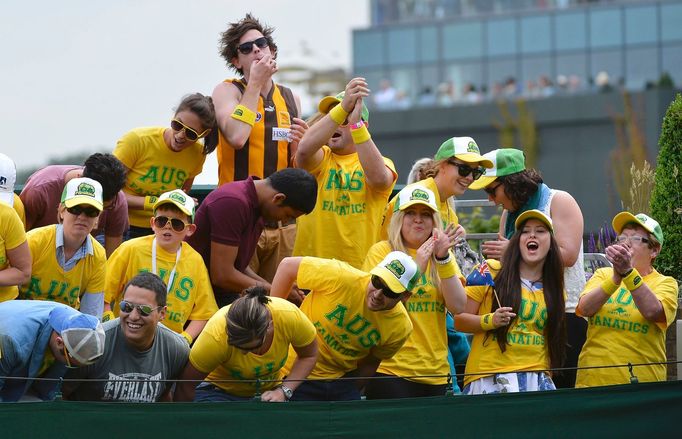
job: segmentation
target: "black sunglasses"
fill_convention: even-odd
[[[484,174],[485,170],[481,167],[471,167],[467,165],[458,163],[448,159],[448,163],[457,167],[458,168],[458,172],[461,177],[466,177],[472,173],[474,181],[478,179]]]
[[[268,46],[268,42],[266,37],[260,37],[255,40],[242,43],[237,48],[240,53],[247,55],[251,53],[253,49],[254,43],[258,48],[263,49]]]
[[[494,186],[488,185],[490,186],[485,187],[484,190],[488,195],[493,196],[494,196],[498,187],[502,185],[502,183],[500,182]]]
[[[179,232],[183,231],[187,226],[187,224],[181,220],[176,218],[169,218],[165,216],[155,216],[154,219],[154,223],[156,227],[160,228],[164,228],[170,220],[171,227],[174,231]]]
[[[75,216],[79,216],[81,213],[85,213],[85,215],[92,218],[96,217],[100,214],[99,210],[91,206],[85,205],[78,205],[65,209],[70,213]]]
[[[401,297],[401,293],[396,293],[386,286],[379,276],[373,275],[371,278],[371,282],[373,287],[381,291],[383,295],[390,299],[398,299]]]
[[[121,301],[120,306],[120,311],[126,313],[130,313],[136,308],[140,314],[142,316],[146,317],[156,310],[163,307],[161,306],[154,307],[147,304],[135,304],[131,302],[125,301]]]

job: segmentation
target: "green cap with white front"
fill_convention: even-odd
[[[477,180],[472,183],[468,188],[473,190],[482,189],[489,185],[499,177],[517,173],[525,170],[525,156],[523,151],[511,148],[502,148],[494,150],[483,155],[487,159],[491,161],[493,165],[491,168],[486,169],[485,173]]]
[[[613,228],[619,235],[627,224],[634,223],[639,225],[652,234],[661,245],[662,247],[664,238],[662,230],[658,222],[644,213],[639,213],[634,215],[629,212],[625,211],[619,213],[613,218],[612,223]]]
[[[473,138],[469,137],[452,137],[444,142],[439,148],[434,158],[436,160],[443,160],[454,157],[467,163],[478,163],[485,168],[489,168],[493,166],[493,162],[483,156],[481,156],[479,148]]]

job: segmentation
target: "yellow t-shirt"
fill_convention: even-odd
[[[21,221],[15,210],[4,203],[0,203],[0,271],[4,270],[9,267],[9,261],[7,257],[7,250],[13,250],[25,242],[27,238]],[[0,286],[0,302],[15,299],[19,291],[17,286]]]
[[[439,211],[443,224],[443,230],[451,223],[455,225],[459,224],[457,215],[450,205],[447,200],[440,200],[440,196],[434,179],[430,177],[424,180],[419,181],[408,186],[419,186],[429,188],[435,195],[435,202],[439,207]],[[397,199],[397,196],[392,198],[388,204],[385,207],[379,228],[376,241],[387,240],[388,238],[388,230],[394,210]]]
[[[317,331],[318,351],[318,359],[315,367],[308,377],[332,379],[338,378],[357,368],[358,361],[371,353],[380,360],[392,357],[403,345],[412,331],[412,324],[402,303],[398,303],[393,309],[382,311],[370,311],[366,304],[367,288],[371,275],[354,268],[345,262],[310,257],[306,257],[301,261],[297,278],[297,287],[310,290],[300,308],[313,323]],[[290,363],[286,365],[288,371],[296,355],[290,352]]]
[[[80,309],[80,298],[83,294],[100,293],[104,292],[104,283],[106,267],[106,257],[104,248],[89,234],[86,239],[90,240],[94,254],[89,254],[79,260],[73,268],[65,272],[58,262],[56,255],[56,235],[57,225],[50,225],[27,232],[27,238],[32,257],[32,272],[30,281],[20,287],[20,297],[24,299],[43,300],[53,301],[65,304],[76,309]]]
[[[374,244],[381,217],[381,213],[390,195],[395,182],[386,190],[379,192],[370,189],[366,184],[364,172],[357,154],[340,155],[334,154],[326,145],[321,148],[325,156],[314,169],[307,169],[316,177],[318,184],[318,194],[315,208],[311,213],[298,218],[298,230],[293,252],[293,256],[309,256],[342,260],[357,268],[361,267],[370,246]],[[384,158],[385,165],[397,176],[393,163],[390,159]]]
[[[206,156],[202,154],[203,146],[200,141],[179,152],[172,151],[166,144],[163,138],[163,133],[166,128],[160,127],[151,127],[147,128],[136,128],[127,133],[119,140],[113,153],[129,170],[127,176],[124,192],[134,195],[141,196],[153,195],[158,196],[163,193],[182,187],[187,179],[193,178],[201,172]],[[137,209],[129,209],[129,221],[132,226],[149,228],[150,218],[153,212]]]
[[[401,349],[391,358],[382,361],[377,371],[389,375],[419,377],[408,379],[412,381],[432,385],[446,384],[450,370],[447,358],[446,309],[445,301],[441,292],[424,273],[413,290],[413,294],[405,304],[408,314],[413,325],[413,331]],[[379,263],[392,250],[388,241],[381,241],[371,247],[364,264],[363,270],[368,272]],[[417,252],[410,250],[410,255],[414,258]],[[430,263],[425,272],[430,273]]]
[[[236,347],[229,345],[226,328],[229,305],[220,309],[209,321],[191,349],[189,360],[196,369],[209,375],[206,380],[230,394],[245,397],[253,396],[257,393],[276,387],[278,382],[268,382],[258,383],[244,381],[257,379],[268,380],[278,380],[284,377],[281,369],[286,362],[290,346],[301,347],[309,345],[315,339],[315,329],[312,324],[296,306],[286,300],[273,297],[268,306],[273,318],[274,336],[271,346],[267,352],[262,355],[258,355],[251,352],[246,353]],[[221,380],[231,380],[231,382],[221,382]]]
[[[654,323],[644,318],[639,311],[631,294],[622,283],[619,288],[608,300],[595,315],[589,318],[587,337],[579,358],[578,367],[611,365],[633,363],[666,362],[665,340],[667,327],[674,321],[676,315],[678,286],[674,278],[663,275],[654,270],[642,279],[661,302],[666,316],[666,323]],[[586,387],[630,383],[630,375],[626,366],[622,368],[592,369],[577,370],[576,387]],[[632,370],[640,382],[659,381],[666,380],[666,364],[646,366],[637,366]],[[596,271],[587,283],[580,297],[600,285],[604,280],[613,276],[613,268],[603,268]]]
[[[202,257],[186,242],[182,242],[181,255],[176,267],[176,271],[167,300],[167,312],[163,324],[177,333],[182,333],[185,323],[189,320],[207,320],[218,311],[209,276]],[[118,317],[120,310],[117,304],[122,300],[123,289],[128,281],[139,273],[152,271],[152,242],[155,235],[151,235],[130,240],[122,243],[110,257],[107,263],[105,290],[105,302],[110,303],[114,314]],[[157,273],[167,285],[176,260],[176,254],[167,252],[157,245]]]
[[[466,365],[465,374],[482,374],[480,375],[467,375],[464,380],[465,385],[480,378],[498,373],[539,370],[549,369],[550,363],[548,350],[545,344],[544,329],[547,318],[547,311],[542,288],[531,291],[522,283],[521,302],[517,315],[508,331],[506,351],[502,353],[498,344],[495,334],[491,332],[482,332],[474,334],[471,346],[471,350]],[[478,315],[483,315],[489,313],[494,299],[492,288],[485,286],[466,286],[467,296],[480,303]],[[487,260],[491,273],[495,277],[500,267],[499,262],[494,260]]]

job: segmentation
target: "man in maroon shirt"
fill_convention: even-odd
[[[58,217],[57,212],[63,189],[67,182],[74,178],[86,177],[94,179],[102,185],[103,191],[104,210],[101,214],[96,227],[92,232],[93,236],[104,234],[104,247],[108,256],[119,246],[128,227],[128,220],[127,204],[124,194],[120,191],[125,182],[126,169],[118,159],[111,154],[96,153],[87,158],[83,166],[71,165],[51,165],[37,171],[29,177],[20,195],[25,208],[26,218],[26,230],[58,223]]]
[[[288,221],[311,212],[315,206],[317,194],[317,182],[311,174],[301,169],[286,168],[272,174],[262,181],[251,176],[246,180],[224,184],[209,194],[199,207],[195,216],[196,231],[188,240],[194,249],[201,254],[208,269],[218,305],[222,307],[234,301],[242,290],[255,285],[259,285],[269,289],[270,284],[250,269],[249,264],[266,221]]]

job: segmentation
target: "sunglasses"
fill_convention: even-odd
[[[471,174],[472,174],[474,180],[478,179],[484,174],[485,170],[481,167],[473,167],[463,164],[461,164],[451,160],[448,160],[448,163],[458,168],[458,172],[461,177],[466,177]]]
[[[156,227],[161,228],[165,228],[169,221],[171,225],[172,230],[178,232],[182,232],[189,225],[179,219],[175,218],[169,218],[165,216],[155,216],[154,219],[154,223]]]
[[[179,132],[184,130],[186,138],[191,141],[195,141],[205,136],[210,130],[210,129],[205,130],[200,134],[180,121],[176,119],[172,119],[170,125],[173,130]]]
[[[120,311],[126,313],[130,313],[136,308],[140,314],[140,315],[144,317],[148,317],[151,313],[163,307],[161,306],[154,307],[147,304],[135,304],[131,302],[125,301],[121,301],[120,306]]]
[[[259,49],[263,49],[268,46],[268,42],[266,37],[260,37],[255,40],[242,43],[237,48],[240,53],[247,55],[251,53],[253,48],[254,43]]]
[[[99,210],[91,206],[85,205],[78,205],[65,209],[74,216],[78,216],[82,213],[91,218],[97,217],[100,214]]]
[[[493,196],[494,196],[498,187],[502,185],[501,181],[500,183],[499,183],[493,187],[491,186],[485,187],[484,190],[488,195]]]
[[[383,295],[390,299],[398,299],[401,297],[401,293],[396,293],[386,286],[382,280],[378,276],[374,275],[371,278],[371,282],[373,287],[381,291]]]

